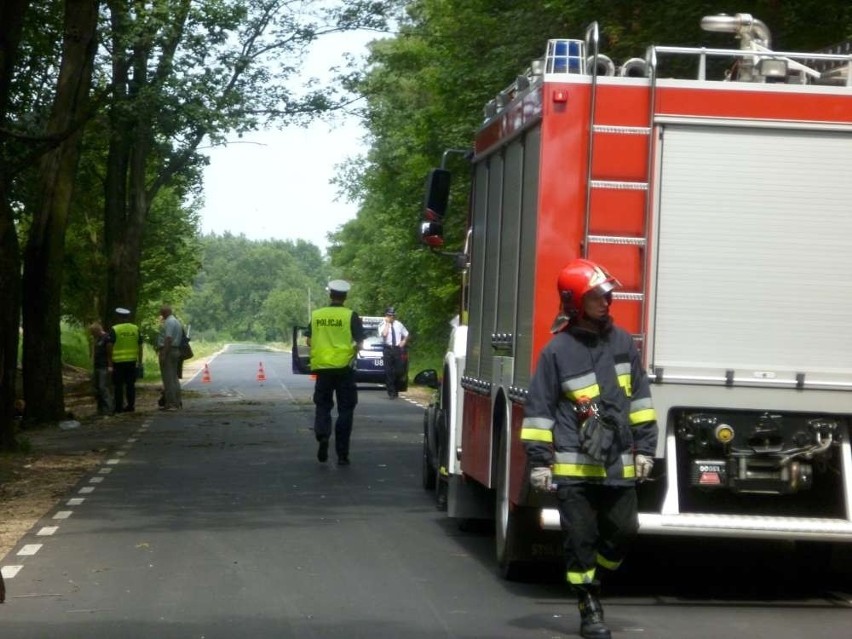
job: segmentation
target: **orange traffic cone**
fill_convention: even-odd
[[[203,369],[202,376],[202,383],[210,383],[211,381],[211,376],[207,364],[205,364]]]
[[[256,378],[258,382],[262,382],[266,381],[266,378],[262,362],[260,362],[259,365],[259,369]]]

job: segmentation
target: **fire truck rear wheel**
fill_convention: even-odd
[[[525,580],[531,568],[527,550],[535,514],[532,509],[519,507],[512,508],[509,498],[509,474],[508,454],[509,442],[500,441],[495,490],[495,541],[498,571],[503,578],[512,581]]]

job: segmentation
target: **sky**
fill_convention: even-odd
[[[202,233],[243,235],[252,240],[275,239],[308,241],[318,246],[324,252],[328,245],[327,235],[355,217],[358,205],[337,197],[337,188],[329,183],[336,171],[336,166],[348,158],[360,155],[363,150],[364,131],[356,117],[347,117],[332,123],[316,122],[307,127],[292,127],[247,134],[226,146],[203,150],[211,160],[204,173],[204,205],[201,211]],[[329,67],[343,64],[344,51],[360,57],[366,54],[366,44],[377,37],[374,33],[359,33],[324,36],[308,55],[303,72],[308,77],[327,78]]]

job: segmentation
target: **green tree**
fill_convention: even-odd
[[[96,38],[99,0],[65,0],[65,28],[61,61],[54,101],[47,125],[47,135],[56,139],[56,145],[42,156],[39,171],[40,198],[33,213],[24,258],[23,332],[24,392],[27,420],[40,421],[64,417],[60,328],[60,303],[62,276],[52,265],[63,261],[65,252],[65,238],[78,161],[84,120],[87,116],[89,92],[97,39]]]
[[[216,234],[203,237],[202,269],[195,283],[193,293],[185,307],[185,319],[191,323],[196,334],[242,340],[265,341],[288,341],[293,326],[305,324],[310,304],[324,303],[327,267],[317,246],[300,240],[295,242],[275,240],[252,241],[242,236]]]
[[[0,226],[2,250],[0,286],[6,312],[0,325],[3,424],[12,422],[20,298],[20,237],[26,233],[27,290],[49,292],[43,300],[31,294],[24,300],[25,382],[29,396],[38,379],[49,401],[29,402],[34,417],[47,419],[60,413],[61,381],[55,355],[60,303],[55,295],[71,212],[78,210],[69,201],[69,150],[77,154],[82,127],[93,114],[106,142],[103,178],[103,228],[84,220],[82,236],[94,246],[101,231],[104,239],[103,262],[106,285],[75,281],[74,292],[89,291],[99,309],[110,309],[118,301],[138,309],[143,286],[145,237],[159,194],[171,187],[186,195],[185,185],[197,184],[203,159],[194,152],[203,137],[218,143],[227,133],[246,131],[264,123],[300,121],[335,106],[335,96],[328,91],[289,91],[287,81],[296,75],[304,46],[326,32],[364,27],[381,28],[385,2],[357,2],[337,5],[279,0],[159,0],[143,3],[127,0],[107,0],[100,35],[104,45],[94,67],[96,91],[90,111],[86,106],[91,65],[67,55],[75,51],[65,39],[65,63],[60,64],[63,19],[83,36],[79,48],[91,52],[92,30],[79,19],[86,8],[99,6],[95,1],[69,0],[35,4],[15,0],[2,4],[3,36],[0,51],[3,133]],[[51,152],[62,170],[39,172],[32,168],[43,154]],[[51,106],[68,96],[70,108],[50,115]],[[85,81],[56,83],[65,74]],[[64,116],[67,129],[57,130]],[[78,261],[77,276],[86,273]],[[83,199],[95,202],[88,192]]]
[[[302,93],[291,89],[305,47],[325,33],[363,27],[376,28],[384,25],[384,2],[356,2],[328,9],[315,9],[316,3],[275,0],[213,0],[197,3],[186,0],[159,0],[145,4],[120,0],[107,0],[111,23],[109,84],[112,88],[109,116],[110,128],[106,178],[105,239],[109,260],[107,270],[107,308],[119,303],[134,307],[138,293],[144,223],[155,194],[186,168],[201,161],[195,151],[205,138],[219,144],[229,132],[243,133],[269,123],[291,123],[310,118],[335,106],[334,98],[326,89]]]

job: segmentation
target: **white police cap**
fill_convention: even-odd
[[[115,313],[119,315],[125,316],[129,316],[131,312],[130,310],[122,307],[118,307],[115,309]]]
[[[351,285],[347,281],[338,279],[339,280],[333,280],[329,282],[327,287],[330,292],[344,293],[344,294],[349,292]]]

